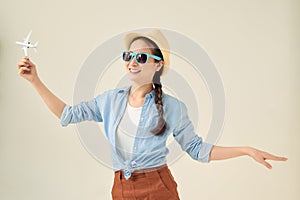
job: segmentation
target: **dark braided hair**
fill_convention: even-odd
[[[155,135],[158,136],[163,134],[165,131],[167,127],[167,125],[165,120],[163,117],[164,109],[163,111],[162,92],[162,85],[160,79],[161,73],[162,75],[163,69],[165,67],[161,67],[161,68],[159,71],[155,72],[153,79],[153,83],[155,92],[155,102],[157,110],[159,115],[159,119],[156,128],[150,131]],[[145,37],[136,37],[131,43],[135,41],[136,40],[141,39],[153,45],[154,48],[151,48],[152,52],[152,54],[158,56],[162,58],[163,61],[163,56],[161,51],[155,43],[151,40]],[[157,60],[155,60],[155,62],[160,62]]]
[[[159,119],[156,128],[150,131],[155,135],[162,135],[165,131],[167,127],[166,125],[167,125],[165,120],[163,117],[164,109],[163,111],[162,93],[162,85],[160,81],[160,77],[163,70],[163,66],[159,71],[155,73],[153,80],[153,83],[155,87],[155,102],[159,116]]]

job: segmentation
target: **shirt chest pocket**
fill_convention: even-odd
[[[148,133],[148,134],[152,132],[150,131],[157,127],[156,126],[159,120],[159,115],[155,106],[151,106],[146,112],[141,114],[140,119],[139,126],[139,130],[145,133],[145,134]]]

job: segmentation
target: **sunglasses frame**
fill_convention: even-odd
[[[123,51],[122,56],[122,60],[126,62],[131,62],[134,57],[136,61],[139,64],[147,64],[148,62],[149,57],[154,58],[154,59],[159,61],[163,59],[162,58],[152,54],[144,53],[146,52],[141,52],[135,53],[131,51]],[[147,57],[145,63],[140,63],[136,58],[136,56],[141,55],[141,54],[145,54]],[[124,58],[124,53],[130,53],[131,57],[132,58],[128,61],[125,61]]]

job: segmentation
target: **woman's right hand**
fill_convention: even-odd
[[[34,81],[38,79],[37,71],[36,68],[35,64],[34,64],[30,61],[29,57],[25,56],[19,61],[17,65],[18,65],[18,73],[19,75],[27,80],[32,83]]]

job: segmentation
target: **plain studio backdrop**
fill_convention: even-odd
[[[208,164],[198,163],[185,154],[170,166],[176,181],[181,199],[187,200],[208,199],[245,200],[262,199],[279,200],[283,199],[296,200],[300,199],[299,186],[300,182],[299,109],[300,96],[299,61],[299,17],[300,3],[296,0],[276,0],[172,1],[153,0],[149,1],[39,1],[35,0],[21,1],[0,0],[0,67],[0,110],[1,114],[0,139],[0,200],[53,200],[111,199],[111,189],[113,181],[113,171],[100,163],[90,155],[82,145],[73,125],[63,128],[59,125],[59,121],[47,108],[33,88],[27,81],[18,76],[16,63],[25,55],[15,42],[22,40],[31,29],[33,30],[31,38],[32,42],[39,41],[38,52],[30,51],[30,57],[36,65],[41,79],[53,92],[67,103],[72,104],[74,84],[83,63],[92,51],[103,42],[120,33],[142,27],[159,27],[180,32],[193,40],[204,48],[216,66],[224,85],[226,97],[226,115],[223,131],[216,145],[231,146],[252,146],[290,159],[286,162],[271,162],[273,169],[269,170],[246,156],[224,161],[214,161]],[[202,117],[202,123],[197,134],[204,135],[209,123],[209,117]],[[123,72],[125,67],[119,65],[119,70]],[[201,115],[210,111],[204,108]],[[172,67],[181,67],[173,63]]]

